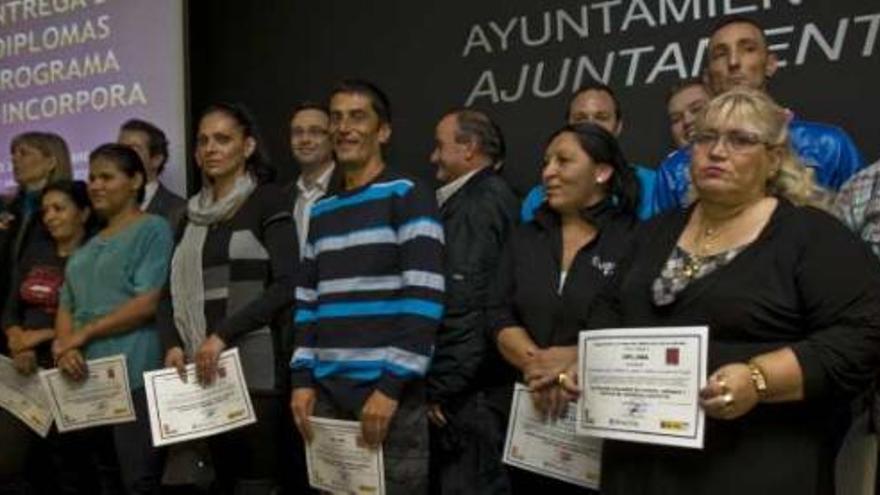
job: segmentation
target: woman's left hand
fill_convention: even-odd
[[[568,408],[568,402],[571,400],[569,395],[559,386],[555,386],[533,391],[531,393],[533,405],[540,415],[546,419],[553,421],[564,416]]]
[[[741,417],[753,409],[760,399],[751,377],[751,372],[748,366],[742,363],[736,363],[723,366],[717,370],[709,377],[707,386],[700,391],[700,403],[708,416],[717,419],[731,420]]]
[[[52,345],[52,352],[55,360],[57,360],[70,350],[79,349],[86,344],[88,340],[86,331],[82,330],[75,331],[65,336],[60,336],[55,338]]]
[[[195,355],[196,372],[199,383],[204,386],[211,385],[215,380],[217,372],[217,365],[220,353],[226,348],[225,342],[215,334],[211,334],[203,343],[198,350]]]

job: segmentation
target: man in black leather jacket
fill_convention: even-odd
[[[436,177],[445,184],[436,191],[446,238],[445,274],[446,278],[445,317],[437,335],[435,355],[428,376],[429,418],[432,424],[431,449],[431,484],[433,493],[506,493],[508,489],[500,459],[503,437],[490,411],[484,392],[491,379],[483,370],[494,368],[486,364],[496,357],[495,348],[487,342],[485,313],[489,282],[493,279],[503,245],[517,219],[519,202],[505,181],[496,173],[504,154],[503,138],[498,127],[483,113],[469,108],[448,112],[438,123],[435,132],[435,148],[430,159],[437,167]]]

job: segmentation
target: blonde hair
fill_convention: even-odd
[[[768,178],[766,188],[768,194],[784,198],[796,205],[807,205],[827,209],[830,202],[830,193],[815,183],[813,170],[805,166],[792,148],[788,127],[790,116],[788,112],[773,101],[765,92],[749,89],[734,89],[712,99],[703,110],[697,120],[696,127],[698,132],[722,123],[732,122],[747,123],[757,131],[764,143],[780,150],[779,170]]]
[[[54,158],[55,166],[49,174],[47,178],[47,184],[61,180],[68,180],[72,178],[72,172],[71,159],[69,149],[64,139],[55,133],[34,131],[30,131],[15,136],[11,142],[10,149],[14,152],[17,147],[23,145],[38,149],[44,157]]]

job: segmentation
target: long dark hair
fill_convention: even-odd
[[[594,162],[612,167],[613,171],[611,179],[606,185],[608,195],[613,198],[615,207],[622,212],[629,214],[635,214],[639,201],[640,187],[634,171],[627,161],[615,136],[602,127],[592,123],[568,124],[552,134],[546,143],[548,143],[563,133],[571,133],[576,137],[580,147]]]
[[[255,143],[255,149],[247,159],[245,163],[247,171],[251,173],[260,184],[274,181],[277,172],[269,163],[268,156],[264,149],[259,131],[256,122],[251,113],[243,104],[219,102],[209,105],[202,113],[199,120],[212,113],[221,113],[234,120],[241,129],[246,138],[252,138]]]

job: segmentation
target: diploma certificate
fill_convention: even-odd
[[[34,374],[29,376],[20,375],[14,367],[13,361],[7,357],[0,355],[0,406],[19,419],[40,436],[45,438],[51,428],[53,418],[48,399],[44,391],[38,375]]]
[[[582,392],[577,411],[577,434],[613,439],[702,449],[705,421],[704,412],[699,404],[699,390],[706,385],[708,327],[659,328],[637,328],[582,331],[579,336],[579,370]]]
[[[85,380],[77,382],[68,378],[57,368],[40,372],[39,376],[50,401],[50,405],[58,430],[63,432],[103,425],[135,421],[136,417],[132,401],[125,356],[121,354],[109,357],[87,361],[88,375]]]
[[[568,412],[564,417],[553,420],[544,420],[534,407],[527,386],[517,383],[514,388],[511,410],[503,456],[503,462],[513,466],[584,487],[599,490],[602,439],[576,436],[576,405],[570,402]]]
[[[360,423],[356,421],[346,421],[315,417],[311,417],[310,422],[313,435],[312,441],[306,443],[306,454],[309,482],[312,487],[333,493],[385,495],[383,453],[381,446],[377,449],[372,449],[363,444]]]
[[[243,373],[237,347],[222,353],[218,359],[216,379],[210,386],[203,386],[198,383],[194,363],[186,366],[187,382],[182,381],[176,369],[170,368],[145,372],[144,379],[153,443],[157,447],[213,435],[254,423],[256,418]]]

